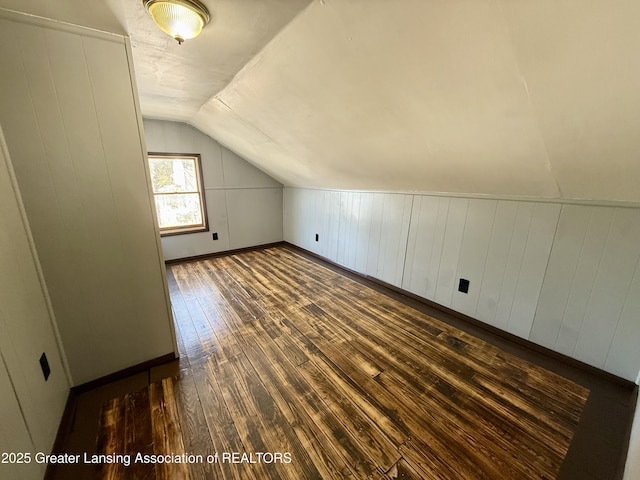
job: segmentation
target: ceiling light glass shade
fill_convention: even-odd
[[[203,28],[209,21],[210,16],[206,7],[197,0],[143,0],[144,6],[158,27],[164,32],[176,39],[180,44],[185,40],[194,38],[198,36]]]

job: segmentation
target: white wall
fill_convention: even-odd
[[[80,384],[174,351],[173,325],[166,289],[166,282],[148,186],[148,178],[127,44],[124,38],[0,11],[0,117],[58,323],[74,384]]]
[[[640,271],[640,209],[491,199],[285,188],[285,240],[359,272],[379,279],[516,335],[632,381],[636,381],[640,359]],[[459,278],[470,280],[469,294],[457,292]]]
[[[531,336],[533,341],[635,382],[638,372],[637,367],[640,363],[640,271],[638,267],[640,256],[640,209],[564,205]]]
[[[162,244],[165,260],[175,259],[282,241],[282,185],[261,171],[192,126],[181,123],[144,119],[144,128],[148,152],[185,153],[201,153],[209,226],[209,232],[162,237]],[[219,237],[217,241],[212,240],[212,232],[217,232]]]
[[[0,234],[0,452],[50,452],[65,405],[69,389],[67,374],[56,336],[55,324],[33,241],[2,134],[0,129],[0,223],[2,227]],[[0,479],[29,479],[42,478],[44,465],[15,465],[0,463]],[[51,369],[50,377],[45,381],[39,363],[40,355],[45,352]]]

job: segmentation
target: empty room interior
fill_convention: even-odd
[[[398,0],[0,0],[0,476],[1,480],[128,479],[473,479],[633,480],[640,478],[640,420],[637,407],[640,365],[640,2],[628,0]]]

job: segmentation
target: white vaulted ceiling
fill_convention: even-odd
[[[543,198],[640,202],[640,65],[640,3],[636,0],[397,0],[205,0],[214,17],[201,36],[180,46],[155,28],[138,0],[95,0],[100,9],[108,9],[131,38],[141,104],[144,116],[189,122],[289,186],[501,195]],[[49,3],[43,0],[24,2],[0,0],[0,5]]]

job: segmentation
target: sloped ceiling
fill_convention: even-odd
[[[192,123],[290,185],[382,190],[406,190],[640,202],[640,36],[637,21],[640,17],[640,1],[539,0],[535,1],[492,0],[406,1],[325,1],[314,2],[279,34],[233,81],[201,108]]]
[[[179,46],[154,27],[138,0],[97,0],[110,8],[131,37],[143,115],[191,123],[288,186],[498,195],[640,203],[640,3],[636,0],[397,0],[208,0],[214,19],[199,38]]]

